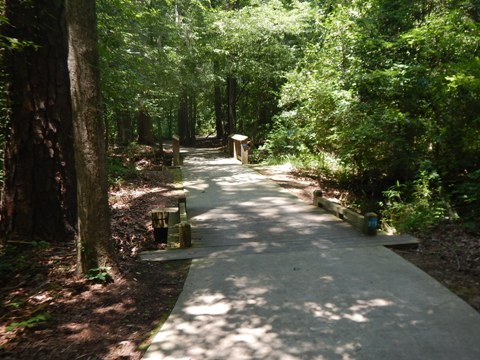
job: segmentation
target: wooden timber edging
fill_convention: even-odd
[[[330,212],[334,214],[341,219],[346,221],[366,235],[377,235],[378,223],[378,218],[377,214],[370,212],[363,215],[358,213],[339,204],[331,201],[324,198],[321,190],[315,190],[313,202],[316,207],[321,207]]]

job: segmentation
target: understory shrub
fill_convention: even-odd
[[[429,172],[422,170],[416,180],[404,184],[398,183],[384,192],[385,202],[381,204],[383,208],[382,214],[384,227],[388,230],[392,230],[400,232],[412,232],[424,230],[429,227],[436,224],[449,217],[449,204],[442,193],[441,179],[435,171]]]
[[[463,221],[467,229],[476,232],[480,232],[480,220],[479,222],[480,214],[480,169],[468,173],[460,184],[458,184],[452,192],[455,199],[455,206],[459,213],[459,215]]]

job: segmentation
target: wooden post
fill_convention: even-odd
[[[234,157],[234,144],[233,135],[230,135],[228,138],[227,152],[230,156]]]
[[[178,135],[173,135],[172,138],[173,158],[173,164],[174,166],[178,166],[181,165],[180,154],[180,140]]]
[[[321,206],[320,205],[319,199],[323,196],[323,194],[321,190],[317,189],[318,190],[314,190],[313,195],[313,205],[317,207]]]
[[[248,164],[248,144],[247,146],[248,137],[244,135],[236,134],[235,135],[231,135],[229,138],[229,149],[231,149],[231,155],[236,159],[242,161],[242,164]]]
[[[185,213],[187,211],[186,202],[186,197],[185,193],[181,193],[183,194],[179,195],[178,200],[177,198],[179,209],[181,209],[181,205],[184,204],[185,209]]]
[[[187,248],[191,247],[191,226],[188,222],[184,221],[179,224],[179,238],[180,248]]]
[[[248,159],[249,145],[246,143],[242,143],[241,146],[241,160],[242,164],[248,164]]]

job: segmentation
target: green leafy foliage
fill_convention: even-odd
[[[110,185],[114,185],[123,183],[138,176],[138,172],[136,169],[134,164],[130,162],[126,162],[122,159],[115,157],[107,157],[107,167],[109,183]]]
[[[466,226],[470,230],[476,232],[480,232],[480,224],[479,220],[480,216],[480,170],[475,170],[465,175],[453,189],[452,193],[456,207]]]
[[[424,163],[429,161],[443,183],[443,192],[452,192],[452,204],[471,217],[475,196],[471,174],[480,169],[480,12],[477,0],[365,1],[261,1],[247,0],[235,2],[207,1],[160,1],[134,2],[125,0],[103,1],[98,2],[100,47],[102,55],[103,87],[107,121],[111,132],[116,133],[119,114],[128,113],[130,117],[140,108],[148,112],[154,119],[157,139],[174,132],[182,101],[188,100],[188,116],[193,119],[197,133],[211,133],[215,130],[214,86],[220,87],[224,126],[226,119],[226,80],[234,78],[237,85],[235,97],[236,131],[250,136],[254,142],[263,144],[255,153],[258,162],[266,157],[296,162],[351,182],[356,194],[371,198],[362,200],[395,204],[382,193],[399,182],[404,185],[401,204],[418,201],[418,214],[422,197],[412,196]],[[110,165],[114,182],[130,174],[118,162]]]
[[[384,222],[395,229],[401,232],[411,232],[423,230],[435,225],[448,218],[448,202],[442,198],[442,190],[439,181],[439,175],[435,172],[430,172],[422,171],[417,179],[408,184],[397,184],[384,192],[386,199],[386,206],[383,212],[384,218]]]
[[[111,274],[109,272],[110,268],[108,267],[97,267],[99,268],[90,269],[86,275],[85,276],[86,279],[92,282],[102,284],[106,284],[112,282],[113,282],[113,278]]]
[[[5,327],[7,332],[13,331],[20,328],[33,328],[40,325],[41,324],[50,320],[51,319],[51,315],[47,312],[42,312],[27,319],[23,321],[19,322],[14,322]]]
[[[420,182],[423,163],[430,162],[444,184],[443,191],[456,187],[456,191],[468,193],[467,198],[474,199],[468,176],[461,179],[467,183],[460,187],[458,174],[465,172],[470,174],[479,168],[480,150],[479,63],[480,27],[478,21],[478,4],[472,1],[394,1],[370,0],[361,2],[330,1],[317,6],[316,23],[321,24],[314,32],[316,38],[306,44],[303,57],[286,77],[287,81],[282,87],[280,103],[282,110],[267,138],[266,147],[269,155],[278,157],[288,153],[305,157],[308,152],[313,155],[323,152],[331,154],[343,164],[349,178],[364,189],[363,193],[379,197],[387,189],[385,202],[391,207],[391,215],[406,222],[406,227],[415,228],[422,224],[429,224],[442,217],[438,202],[424,194],[425,182]],[[407,186],[396,188],[397,181]]]

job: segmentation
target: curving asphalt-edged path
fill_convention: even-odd
[[[224,158],[217,151],[189,149],[185,165],[182,169],[187,195],[188,212],[192,224],[193,248],[188,250],[143,253],[143,260],[159,261],[186,258],[194,258],[182,292],[171,314],[144,355],[144,359],[319,359],[364,360],[387,359],[480,360],[480,314],[422,271],[381,245],[408,242],[409,238],[375,237],[365,236],[338,219],[298,200],[261,175],[233,160]]]

